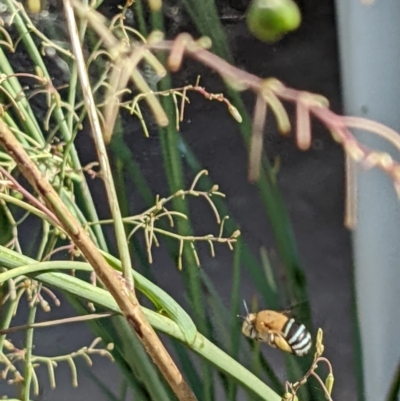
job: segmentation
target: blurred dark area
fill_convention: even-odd
[[[328,131],[321,124],[314,123],[312,148],[304,153],[296,148],[293,137],[283,138],[277,133],[273,116],[269,114],[264,144],[270,162],[280,161],[278,182],[293,224],[296,239],[307,279],[315,327],[322,327],[324,331],[326,355],[332,363],[335,374],[334,399],[355,399],[356,387],[353,370],[353,338],[351,316],[352,263],[349,232],[343,227],[344,199],[344,159],[342,149],[332,139]],[[303,22],[300,28],[274,45],[263,44],[249,34],[243,16],[249,1],[241,0],[217,0],[218,7],[236,66],[261,77],[275,77],[294,88],[321,94],[328,98],[334,112],[341,112],[340,86],[334,1],[301,0],[297,1],[303,13]],[[274,254],[274,242],[268,220],[256,186],[247,181],[248,156],[238,126],[222,103],[210,101],[192,92],[181,128],[182,134],[203,166],[224,193],[233,217],[237,222],[245,240],[257,255],[263,246]],[[162,196],[169,196],[156,126],[150,124],[151,136],[146,140],[138,121],[128,115],[124,122],[125,138],[144,175],[149,181],[154,191]],[[55,354],[89,344],[91,335],[82,323],[36,332],[36,351]],[[215,258],[211,257],[206,247],[201,247],[200,257],[201,265],[218,289],[225,304],[229,307],[233,253],[217,245]],[[73,390],[69,381],[69,373],[64,366],[57,371],[58,385],[56,390],[45,388],[41,400],[105,400],[90,378],[81,377],[79,388]],[[186,301],[180,275],[173,262],[169,259],[165,247],[154,252],[153,268],[158,284],[180,302]],[[223,83],[216,74],[207,70],[189,59],[173,79],[176,84],[194,84],[197,76],[201,74],[201,84],[210,92],[224,91]],[[195,35],[189,19],[180,9],[179,2],[165,2],[170,37],[186,30]],[[217,229],[212,213],[203,205],[198,202],[191,208],[194,230],[200,235]],[[104,383],[114,390],[119,384],[117,369],[106,360],[96,358],[91,371]],[[76,141],[84,164],[93,160],[94,155],[90,138],[80,133]],[[144,206],[135,187],[128,183],[127,188],[131,210],[137,213],[142,211]],[[242,298],[250,301],[257,292],[244,272],[242,279]],[[263,352],[276,363],[282,376],[284,369],[279,351],[265,347]],[[250,113],[254,102],[254,94],[244,93],[243,98]],[[116,9],[117,2],[105,2],[104,9],[111,13]],[[93,184],[96,199],[101,199],[101,185]],[[69,308],[55,313],[53,317],[75,313]],[[108,212],[99,201],[100,217],[106,217]],[[188,173],[187,179],[188,185],[195,176]],[[264,309],[269,305],[259,305]]]

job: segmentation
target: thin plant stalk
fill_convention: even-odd
[[[78,69],[78,73],[83,93],[84,99],[90,122],[94,141],[100,164],[112,217],[113,219],[118,248],[125,278],[129,287],[133,288],[132,276],[130,273],[132,266],[126,239],[124,226],[121,215],[113,178],[102,133],[102,131],[89,79],[86,68],[81,45],[79,38],[72,5],[69,0],[64,0],[64,8],[73,51]]]
[[[25,364],[24,381],[22,393],[22,397],[23,401],[30,401],[31,397],[31,393],[32,371],[34,368],[32,365],[32,358],[33,342],[34,328],[28,328],[26,332],[25,351],[25,361],[24,359]],[[35,303],[30,309],[28,315],[28,325],[32,324],[35,320],[36,313],[37,309],[37,305]]]

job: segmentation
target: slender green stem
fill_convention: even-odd
[[[148,32],[144,16],[142,1],[143,0],[138,0],[134,2],[135,11],[135,16],[137,20],[138,24],[139,31],[140,31],[142,35],[147,36]]]
[[[233,271],[231,295],[231,308],[230,315],[231,319],[230,326],[231,339],[230,350],[230,354],[233,358],[238,359],[240,344],[240,337],[241,333],[240,328],[240,323],[238,319],[240,302],[239,298],[240,290],[241,257],[242,240],[239,240],[235,247],[233,267]],[[233,381],[229,381],[228,394],[228,399],[231,401],[235,401],[237,393],[237,385]]]
[[[46,221],[42,219],[42,232],[40,242],[36,256],[36,259],[41,260],[44,254],[46,247],[46,245],[49,239],[50,224]],[[56,238],[55,240],[53,235],[52,247],[51,250],[56,244]]]
[[[8,329],[12,321],[16,305],[17,300],[15,299],[11,299],[6,305],[2,304],[2,307],[0,313],[0,323],[1,321],[0,329]],[[4,335],[0,335],[0,354],[2,354],[3,353],[4,343],[6,336]],[[3,301],[2,298],[1,301]]]
[[[109,204],[114,222],[114,226],[118,249],[124,273],[124,277],[127,282],[129,288],[133,288],[133,284],[131,272],[132,266],[124,226],[121,215],[116,191],[109,161],[103,137],[102,130],[85,64],[81,44],[78,36],[76,23],[72,5],[70,0],[64,0],[65,13],[73,50],[78,69],[78,74],[84,96],[85,103],[92,129],[93,136],[103,176]]]
[[[34,333],[34,329],[32,328],[26,330],[25,352],[25,356],[24,361],[25,365],[24,374],[24,381],[23,386],[22,397],[23,401],[30,401],[31,385],[33,370],[34,368],[32,362],[33,338]],[[30,325],[34,323],[36,315],[37,307],[36,302],[29,310],[27,324]]]

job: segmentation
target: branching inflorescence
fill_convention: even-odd
[[[33,389],[33,394],[37,396],[40,390],[39,381],[37,377],[36,370],[42,366],[46,367],[49,379],[50,388],[54,389],[56,385],[55,369],[59,363],[63,362],[67,363],[70,368],[72,376],[72,387],[78,387],[78,375],[75,360],[80,357],[85,360],[90,367],[93,364],[91,356],[96,355],[108,357],[110,360],[114,360],[108,349],[95,348],[102,339],[97,338],[87,347],[83,347],[71,353],[52,357],[35,355],[31,355],[31,363],[29,367],[29,372],[32,377]],[[18,364],[24,363],[26,350],[22,350],[15,347],[9,340],[5,340],[4,348],[5,352],[0,353],[0,359],[4,367],[0,372],[0,376],[3,380],[7,380],[9,384],[17,384],[24,382],[24,377],[18,368]],[[108,346],[110,350],[112,345]]]
[[[195,40],[187,33],[182,33],[173,41],[163,40],[162,32],[152,32],[146,41],[142,38],[138,41],[125,41],[123,46],[115,47],[120,41],[106,28],[104,19],[92,9],[74,0],[74,6],[82,18],[86,18],[100,37],[105,47],[111,52],[117,76],[114,80],[119,82],[118,91],[109,94],[115,101],[113,111],[109,105],[104,114],[112,117],[105,121],[114,122],[118,103],[116,99],[125,88],[129,79],[142,91],[140,97],[145,98],[154,114],[156,121],[162,126],[167,124],[168,119],[153,92],[144,81],[136,67],[143,59],[151,65],[160,80],[166,73],[158,60],[150,56],[150,51],[169,51],[168,68],[175,73],[180,67],[185,54],[217,72],[230,85],[238,91],[251,90],[256,94],[256,103],[253,115],[253,130],[250,142],[249,169],[249,181],[257,181],[259,174],[263,144],[263,135],[268,108],[274,113],[280,133],[287,135],[291,130],[291,124],[286,110],[282,102],[290,102],[296,105],[296,116],[295,137],[298,148],[305,151],[310,148],[312,139],[311,118],[315,117],[325,125],[335,141],[339,142],[345,151],[347,167],[354,168],[352,163],[358,163],[366,169],[378,167],[392,178],[396,192],[400,197],[400,165],[389,154],[373,150],[363,145],[356,139],[351,130],[356,129],[366,131],[384,138],[400,150],[400,139],[395,131],[379,123],[363,118],[337,115],[329,109],[329,102],[323,96],[286,87],[283,83],[275,79],[263,79],[239,69],[207,50],[211,45],[209,38],[205,37]],[[354,179],[347,178],[347,210],[352,209],[349,203],[355,201],[350,197],[354,190],[350,185],[355,185]],[[239,123],[242,118],[234,106],[229,103],[228,110]],[[118,17],[118,27],[126,39],[128,28],[124,25],[122,17]],[[346,225],[353,227],[355,216],[346,216]],[[122,65],[128,66],[122,74]],[[106,124],[107,129],[111,132],[110,124]]]
[[[180,242],[178,260],[178,269],[182,270],[182,256],[184,243],[189,241],[198,265],[200,265],[199,258],[195,249],[195,242],[200,241],[204,241],[209,244],[212,256],[215,256],[214,247],[214,243],[226,243],[232,251],[233,245],[240,234],[238,229],[228,237],[223,236],[224,223],[228,216],[221,218],[217,209],[212,200],[213,196],[225,197],[225,195],[218,190],[218,186],[214,186],[208,191],[197,191],[195,187],[201,175],[207,174],[207,171],[201,171],[196,177],[188,190],[181,190],[167,198],[157,198],[154,206],[139,215],[123,219],[124,222],[133,225],[134,227],[129,234],[128,239],[134,235],[137,230],[142,229],[145,234],[146,247],[150,264],[152,261],[151,249],[154,242],[158,246],[157,234],[177,239]],[[180,218],[187,219],[187,216],[181,213],[167,209],[167,205],[174,198],[179,197],[183,199],[188,196],[197,197],[201,197],[207,201],[215,216],[217,224],[219,224],[219,232],[217,236],[210,234],[203,236],[184,236],[155,227],[155,223],[162,218],[167,218],[172,228],[174,225],[174,218]]]
[[[311,117],[314,116],[322,122],[330,132],[334,140],[342,145],[347,157],[347,164],[354,162],[359,163],[366,169],[376,167],[381,169],[393,179],[395,190],[400,198],[400,164],[392,159],[389,154],[373,150],[363,145],[355,138],[350,129],[357,129],[366,131],[379,136],[390,142],[395,147],[400,150],[400,141],[398,133],[384,125],[364,118],[337,115],[329,109],[329,103],[327,99],[319,95],[289,88],[276,79],[262,79],[235,67],[205,49],[201,47],[202,41],[195,41],[186,34],[183,34],[174,41],[163,41],[148,44],[153,50],[170,50],[169,65],[172,70],[177,70],[181,64],[183,55],[186,54],[218,72],[223,78],[237,90],[252,90],[256,95],[256,103],[253,116],[253,131],[250,143],[249,168],[249,181],[257,181],[261,162],[263,135],[268,106],[275,116],[279,131],[285,135],[289,133],[291,129],[290,121],[282,101],[290,102],[296,104],[296,117],[295,138],[299,149],[306,150],[310,149],[312,139],[311,124]],[[347,225],[351,227],[355,216],[346,216]],[[348,197],[353,192],[353,188],[348,188]]]

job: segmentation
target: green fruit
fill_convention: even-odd
[[[301,13],[296,3],[292,0],[252,0],[252,1],[248,8],[247,13],[246,20],[249,31],[258,39],[265,42],[274,42],[280,39],[285,34],[299,27],[301,20]]]

